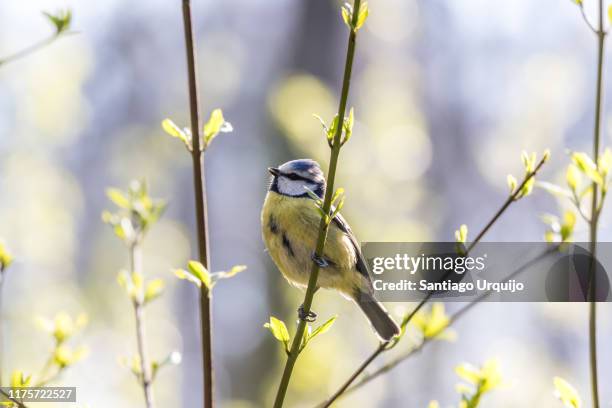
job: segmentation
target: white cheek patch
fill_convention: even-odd
[[[291,180],[282,176],[278,178],[277,184],[279,192],[286,195],[293,196],[301,196],[307,192],[305,186],[311,190],[316,190],[316,185],[302,180]]]

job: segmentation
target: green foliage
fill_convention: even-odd
[[[465,245],[467,241],[468,235],[468,228],[466,224],[462,224],[459,229],[455,231],[455,240],[456,244],[455,246],[456,250],[459,255],[466,255],[467,249]]]
[[[554,377],[553,381],[555,388],[555,396],[560,399],[566,408],[581,408],[582,404],[581,399],[578,393],[574,387],[570,383],[563,379],[559,377]]]
[[[107,196],[118,208],[117,212],[104,211],[102,214],[102,220],[113,228],[115,235],[125,242],[129,246],[133,246],[139,244],[147,231],[162,215],[166,207],[166,203],[160,200],[154,200],[148,194],[146,183],[142,181],[132,181],[126,193],[116,188],[107,188]]]
[[[51,334],[54,340],[54,347],[51,353],[49,360],[50,365],[56,366],[57,370],[54,376],[48,378],[44,372],[41,375],[42,379],[36,384],[43,384],[48,382],[59,375],[63,370],[85,358],[88,353],[87,348],[83,346],[73,347],[68,344],[71,339],[86,326],[88,319],[86,314],[82,313],[75,318],[64,312],[59,312],[53,319],[41,318],[38,319],[39,324],[43,330]]]
[[[201,151],[205,151],[219,133],[228,133],[234,130],[231,123],[225,120],[221,109],[216,109],[211,112],[209,120],[204,124],[203,131],[203,137],[200,138]],[[189,151],[193,151],[193,143],[191,130],[187,128],[180,129],[171,119],[166,118],[162,122],[162,128],[167,134],[181,140]]]
[[[141,304],[145,305],[162,295],[165,287],[165,284],[163,280],[158,278],[150,280],[146,283],[142,274],[137,271],[132,272],[131,274],[124,270],[118,272],[117,281],[119,285],[126,293],[131,300],[137,304]]]
[[[209,273],[205,266],[196,260],[190,260],[187,265],[187,269],[175,269],[174,273],[176,277],[189,281],[199,287],[203,284],[208,288],[209,293],[217,282],[222,279],[228,279],[247,269],[246,265],[238,265],[234,266],[228,271],[222,271],[213,273]]]
[[[11,377],[11,382],[10,380],[11,387],[17,388],[20,387],[26,387],[30,386],[32,380],[32,376],[28,375],[26,376],[23,372],[19,370],[16,370],[12,372]]]
[[[313,115],[321,124],[329,146],[331,148],[333,148],[334,138],[338,130],[338,115],[336,114],[333,119],[330,126],[328,127],[325,122],[319,115],[313,114]],[[352,133],[354,122],[354,108],[351,108],[349,112],[349,116],[344,118],[343,122],[341,139],[340,146],[342,146],[350,140]]]
[[[459,405],[460,408],[476,408],[479,404],[482,396],[497,388],[503,386],[501,374],[498,361],[493,359],[485,362],[483,366],[478,368],[466,363],[460,365],[455,368],[456,374],[466,383],[459,383],[456,388],[461,395],[461,401]]]
[[[544,215],[541,219],[549,226],[545,234],[545,240],[549,243],[563,243],[572,242],[576,219],[576,214],[572,211],[568,210],[564,214],[561,220],[556,216],[548,214]]]
[[[275,339],[279,341],[283,346],[284,350],[288,355],[290,352],[290,341],[291,339],[285,323],[281,320],[271,316],[269,322],[265,323],[264,327],[270,330]],[[306,330],[302,339],[298,352],[301,352],[308,344],[314,338],[326,332],[330,329],[337,318],[337,316],[333,316],[313,330],[310,325],[306,325]]]
[[[590,222],[593,216],[597,217],[601,210],[612,179],[609,174],[612,169],[612,150],[606,148],[603,153],[599,156],[597,164],[586,152],[572,152],[570,156],[571,162],[568,166],[565,174],[566,188],[551,183],[541,182],[537,185],[555,196],[569,199],[577,211],[585,221]],[[597,187],[598,196],[596,202],[598,203],[595,214],[587,214],[583,209],[585,198],[592,194],[594,183]],[[571,223],[567,223],[570,219],[568,218],[565,223],[569,227]],[[549,238],[556,237],[547,232]],[[553,220],[547,216],[547,221]],[[573,225],[571,225],[571,231],[573,231]],[[562,242],[568,241],[561,239]]]
[[[151,381],[155,379],[160,370],[166,367],[180,364],[182,360],[182,356],[180,352],[176,351],[172,351],[167,356],[160,360],[153,360],[150,365]],[[143,383],[142,363],[139,355],[134,355],[130,357],[121,357],[118,362],[123,366],[129,369],[139,383]]]
[[[455,231],[455,239],[457,243],[461,243],[463,244],[467,242],[468,230],[468,228],[466,224],[462,224],[459,229]]]
[[[170,119],[167,118],[162,121],[162,127],[165,132],[169,135],[176,138],[180,139],[184,143],[188,150],[192,151],[192,137],[190,129],[186,128],[181,129]]]
[[[412,318],[410,322],[413,326],[417,328],[425,339],[434,339],[447,340],[451,341],[456,339],[456,333],[448,327],[451,321],[449,316],[445,313],[445,307],[443,303],[436,302],[427,310],[420,309]]]
[[[290,336],[287,328],[285,323],[281,320],[273,316],[270,316],[269,322],[264,324],[264,327],[268,329],[272,334],[276,340],[283,344],[284,349],[287,354],[289,354],[289,348]]]
[[[155,360],[151,363],[151,367],[152,379],[153,380],[161,369],[168,366],[175,365],[179,365],[182,360],[182,356],[180,352],[176,351],[173,351],[166,356],[166,357],[159,361]]]
[[[12,264],[13,260],[13,258],[10,252],[6,247],[3,241],[1,239],[0,241],[0,273],[1,273]]]
[[[234,129],[231,124],[225,120],[221,109],[216,109],[211,112],[210,117],[203,129],[204,139],[203,149],[205,150],[219,133],[226,133],[230,132]]]
[[[72,20],[72,13],[70,9],[60,10],[54,14],[47,12],[42,12],[51,23],[55,27],[56,31],[55,35],[58,36],[66,32],[70,29],[70,25]]]
[[[369,14],[368,3],[364,1],[360,6],[357,17],[357,21],[354,21],[353,10],[353,6],[347,2],[342,7],[341,11],[344,22],[351,30],[355,32],[361,28],[365,22]]]
[[[535,173],[539,167],[541,165],[549,160],[550,156],[550,153],[547,149],[543,154],[542,158],[538,164],[536,152],[529,154],[523,150],[521,157],[524,168],[524,177],[523,182],[519,185],[516,178],[510,173],[507,177],[507,182],[510,190],[509,194],[514,200],[518,200],[531,194],[536,181],[535,178]]]
[[[86,357],[88,351],[86,347],[73,348],[67,345],[59,345],[54,349],[53,356],[53,362],[60,368],[58,369],[63,369],[72,365]]]
[[[345,198],[344,193],[344,188],[339,188],[335,191],[333,196],[332,196],[330,213],[327,215],[323,207],[323,200],[318,197],[312,190],[307,187],[304,187],[307,193],[314,201],[315,206],[318,210],[321,215],[325,220],[326,225],[329,225],[334,218],[339,214],[342,209],[344,205]]]
[[[303,350],[313,338],[328,331],[331,327],[337,318],[337,316],[333,316],[325,322],[317,327],[313,330],[311,326],[307,324],[305,332],[300,345],[299,352]]]

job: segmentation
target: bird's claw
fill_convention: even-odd
[[[317,256],[316,253],[313,253],[311,257],[314,262],[321,268],[325,268],[329,267],[329,262],[325,259],[322,257]]]
[[[298,309],[298,318],[302,321],[309,322],[313,322],[317,319],[317,314],[311,311],[306,312],[302,304]]]

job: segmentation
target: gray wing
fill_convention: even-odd
[[[371,283],[371,279],[368,268],[367,263],[362,253],[359,243],[356,238],[346,221],[339,212],[333,220],[334,224],[342,231],[347,235],[351,242],[354,248],[357,257],[356,266],[357,271],[367,279],[367,281]]]

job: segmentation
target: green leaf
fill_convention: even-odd
[[[458,376],[464,380],[476,386],[480,381],[481,377],[479,369],[467,363],[462,364],[455,367],[455,371]]]
[[[586,153],[582,152],[574,152],[571,157],[573,162],[582,173],[583,173],[595,183],[600,186],[604,185],[603,184],[603,179],[597,170],[597,167],[593,161]]]
[[[580,408],[582,405],[582,403],[579,395],[575,388],[567,381],[559,377],[554,377],[553,382],[556,389],[555,394],[563,403],[567,408]]]
[[[512,174],[508,174],[507,177],[507,183],[510,190],[510,195],[514,194],[515,191],[518,183],[516,179]]]
[[[337,189],[334,194],[331,201],[332,205],[336,202],[341,195],[344,194],[344,188],[341,187]]]
[[[345,3],[341,8],[342,17],[345,24],[351,29],[352,29],[352,7],[349,3]]]
[[[545,190],[551,194],[557,196],[561,196],[570,198],[574,197],[573,196],[570,190],[564,189],[559,186],[552,183],[546,182],[537,182],[537,186],[544,189]]]
[[[243,265],[237,265],[232,267],[229,271],[216,272],[211,274],[211,284],[213,287],[215,283],[220,279],[225,279],[230,278],[241,272],[242,272],[247,269],[247,266]]]
[[[337,318],[337,316],[333,316],[325,322],[312,331],[312,332],[308,337],[309,340],[312,339],[318,335],[322,334],[328,331],[334,323]]]
[[[369,10],[368,3],[364,1],[360,6],[357,22],[356,23],[355,30],[359,30],[362,27],[366,20],[369,14]]]
[[[165,284],[163,280],[158,278],[152,280],[147,283],[144,295],[144,303],[148,303],[157,298],[164,292]]]
[[[597,166],[599,173],[603,176],[601,177],[605,179],[609,173],[612,168],[612,151],[610,148],[606,148],[603,153],[599,157]]]
[[[13,257],[5,246],[1,239],[0,241],[0,271],[3,271],[11,265],[13,261]]]
[[[566,172],[566,182],[572,191],[574,191],[578,188],[580,174],[578,169],[574,164],[570,164],[567,169]]]
[[[125,209],[129,209],[131,206],[130,201],[121,190],[114,188],[108,188],[106,191],[107,197],[116,205],[121,208]]]
[[[467,225],[463,224],[462,224],[459,229],[455,231],[455,238],[457,243],[465,243],[467,239],[468,229]]]
[[[533,188],[535,184],[535,177],[532,176],[524,183],[522,188],[520,192],[516,198],[519,199],[527,196],[530,195],[533,190]]]
[[[204,134],[204,148],[206,148],[219,133],[224,132],[231,132],[233,129],[232,125],[224,119],[223,114],[221,109],[216,109],[212,111],[209,119],[205,125],[203,130]]]
[[[198,287],[201,287],[202,281],[193,275],[189,272],[183,269],[176,269],[173,271],[175,276],[180,279],[186,280],[194,284]]]
[[[193,260],[188,262],[188,269],[190,273],[198,279],[209,289],[211,288],[211,280],[210,275],[204,265],[197,261]]]
[[[342,141],[342,145],[343,145],[350,140],[352,133],[353,126],[354,122],[354,108],[350,108],[349,114],[348,118],[345,118],[344,121],[343,126],[345,134],[343,139]]]
[[[56,30],[56,36],[61,34],[69,30],[72,18],[72,14],[70,9],[65,10],[61,10],[55,13],[57,14],[52,14],[48,12],[43,12],[43,14],[54,26]]]
[[[304,187],[304,188],[311,199],[312,198],[316,203],[316,205],[320,206],[322,205],[322,201],[320,197],[313,191],[309,188],[305,186]]]
[[[269,322],[264,324],[264,327],[269,329],[273,336],[280,342],[284,344],[285,351],[289,353],[289,346],[290,336],[286,326],[283,321],[271,316]]]
[[[191,150],[191,135],[187,128],[185,131],[180,129],[171,119],[167,118],[162,121],[162,127],[165,132],[169,135],[176,138],[182,140],[185,145]]]

